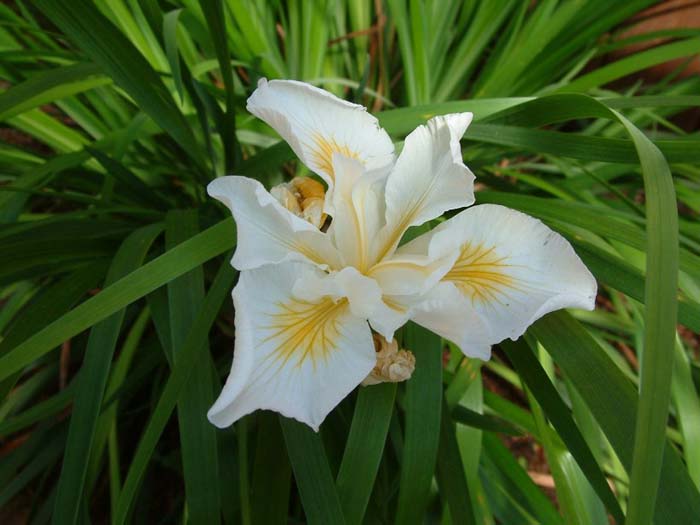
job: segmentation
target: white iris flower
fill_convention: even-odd
[[[324,180],[328,189],[308,177],[268,190],[251,178],[232,176],[218,178],[209,185],[207,192],[230,208],[236,221],[238,241],[232,264],[241,274],[233,292],[236,336],[232,370],[208,417],[212,423],[222,428],[257,409],[270,409],[317,429],[328,413],[358,385],[407,379],[414,367],[413,355],[395,345],[394,334],[409,319],[458,345],[467,356],[488,359],[491,345],[507,338],[517,339],[533,321],[554,310],[567,307],[593,309],[597,283],[567,241],[534,218],[498,205],[480,205],[463,210],[430,231],[401,246],[400,241],[408,229],[439,217],[446,211],[469,207],[474,201],[473,174],[463,163],[459,141],[473,118],[471,112],[438,116],[411,132],[396,160],[392,140],[365,109],[310,85],[294,81],[262,80],[248,102],[248,110],[274,128],[289,144],[304,164]]]

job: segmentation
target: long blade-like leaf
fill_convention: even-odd
[[[125,313],[123,309],[95,326],[91,331],[78,383],[61,472],[58,484],[52,523],[57,524],[70,524],[78,522],[79,509],[98,417],[103,398],[110,366]],[[150,247],[163,228],[162,224],[157,224],[137,230],[126,239],[117,253],[108,273],[105,284],[109,285],[140,266]]]
[[[406,413],[405,434],[401,471],[398,506],[395,523],[400,524],[420,523],[427,507],[431,484],[435,469],[440,432],[442,397],[442,384],[441,379],[442,357],[440,338],[425,329],[411,323],[405,329],[405,337],[404,346],[416,355],[416,368],[413,375],[406,385],[406,392],[404,403]]]

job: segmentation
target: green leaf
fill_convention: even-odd
[[[62,316],[90,290],[99,284],[103,277],[106,270],[106,263],[101,260],[91,264],[83,266],[47,288],[36,296],[16,318],[5,333],[0,345],[0,362],[6,356],[11,353],[11,349],[30,339],[48,321],[53,321]],[[14,385],[23,367],[20,367],[8,373],[0,383],[0,398],[4,398]],[[63,340],[49,347],[59,346]],[[32,363],[32,359],[25,364]]]
[[[560,200],[502,192],[483,191],[478,193],[479,203],[496,203],[516,209],[545,220],[564,221],[610,239],[618,240],[632,247],[642,250],[646,250],[646,237],[643,229],[634,224],[630,224],[630,218],[644,227],[647,222],[617,211],[611,208],[575,202],[564,202]],[[700,257],[687,250],[682,250],[679,261],[681,269],[700,279]],[[601,215],[607,215],[605,222],[600,220]]]
[[[18,475],[14,476],[12,480],[0,491],[0,508],[5,508],[10,500],[29,484],[33,479],[40,476],[45,472],[49,470],[59,461],[65,442],[66,437],[65,426],[51,431],[51,440],[46,440],[46,444],[40,448]]]
[[[695,55],[700,51],[700,38],[692,38],[655,47],[651,49],[637,53],[602,67],[598,68],[591,72],[558,89],[566,92],[583,91],[603,85],[632,73],[643,70],[649,67],[683,57]]]
[[[542,344],[585,401],[626,468],[631,470],[635,436],[631,429],[635,428],[638,400],[634,387],[627,378],[611,360],[585,329],[567,313],[562,311],[546,316],[531,326],[529,330]],[[691,480],[679,455],[664,437],[662,441],[664,448],[661,476],[654,515],[659,523],[691,523],[700,512],[700,495]]]
[[[108,75],[131,96],[141,109],[147,113],[164,131],[172,136],[184,150],[196,159],[198,150],[192,147],[195,142],[194,137],[188,123],[175,104],[170,94],[156,72],[130,41],[88,0],[75,0],[69,4],[58,0],[38,0],[35,4],[46,16],[72,39]]]
[[[253,416],[240,418],[235,424],[235,430],[237,447],[238,465],[239,496],[241,511],[241,521],[242,525],[251,525],[250,492],[250,475],[248,466],[249,462],[249,422]]]
[[[149,308],[144,308],[135,320],[127,334],[116,361],[112,367],[104,397],[105,401],[102,412],[98,420],[90,461],[86,483],[88,494],[94,489],[95,481],[99,474],[104,450],[113,433],[117,431],[117,419],[119,406],[124,400],[125,381],[128,374],[129,384],[138,384],[138,367],[131,368],[131,364],[136,353],[140,346],[142,337],[151,318]],[[118,493],[121,487],[120,476],[119,480],[110,480],[110,490],[111,508],[116,508]],[[150,359],[141,359],[137,364],[148,373],[152,368],[152,364],[157,358],[154,352],[149,355]]]
[[[123,185],[129,197],[144,207],[150,209],[150,208],[161,209],[170,207],[173,204],[163,197],[155,190],[147,185],[132,172],[121,163],[98,149],[87,147],[85,149],[102,165],[109,175]]]
[[[0,405],[0,420],[13,413],[21,409],[31,402],[37,393],[51,381],[49,380],[56,375],[58,368],[56,363],[52,363],[48,366],[43,367],[35,373],[20,385],[13,389]]]
[[[406,392],[404,400],[405,417],[404,444],[402,456],[398,505],[395,523],[402,524],[421,523],[428,504],[431,484],[435,468],[439,441],[442,401],[442,347],[440,338],[427,330],[412,323],[405,326],[403,346],[415,354],[416,360],[416,368],[411,378],[406,383]]]
[[[490,421],[499,420],[497,416],[484,416],[484,393],[482,371],[483,361],[478,359],[462,358],[463,354],[458,348],[450,344],[450,350],[453,357],[458,357],[460,361],[453,379],[445,390],[444,394],[448,407],[453,406],[451,414],[452,420],[458,424],[457,414],[463,410],[476,416]],[[455,429],[458,447],[461,459],[464,465],[464,471],[476,522],[485,525],[493,525],[494,521],[492,511],[488,505],[482,481],[479,477],[480,462],[483,451],[483,431],[479,428],[461,425],[457,425]],[[518,433],[513,425],[509,429],[505,429],[505,434]]]
[[[5,120],[39,106],[87,91],[96,87],[112,83],[111,79],[105,76],[97,65],[90,63],[78,63],[42,72],[0,94],[0,120]]]
[[[198,234],[114,283],[61,317],[43,328],[0,358],[0,380],[5,379],[67,340],[172,280],[233,247],[235,243],[235,231],[232,219],[227,219]]]
[[[269,412],[263,412],[258,415],[258,434],[253,471],[251,507],[251,524],[262,523],[272,525],[286,525],[288,521],[289,495],[291,483],[291,466],[286,453],[284,440],[278,417],[274,414]]]
[[[692,379],[691,362],[681,343],[677,340],[675,348],[674,367],[672,390],[672,395],[676,410],[676,414],[683,437],[683,452],[688,468],[689,474],[700,490],[700,399]]]
[[[232,71],[227,43],[226,20],[224,13],[222,0],[201,0],[200,4],[210,31],[210,35],[213,41],[226,94],[226,112],[219,132],[224,146],[225,168],[225,173],[231,174],[240,162],[241,154],[236,138],[235,107],[235,97]]]
[[[177,39],[178,23],[179,18],[183,8],[172,10],[163,16],[163,37],[166,53],[175,85],[177,91],[180,97],[181,103],[184,99],[183,83]]]
[[[507,340],[499,344],[515,367],[520,377],[526,384],[568,448],[591,485],[611,513],[619,523],[624,523],[624,514],[603,473],[594,456],[574,421],[570,411],[549,379],[546,373],[529,348],[522,342],[514,343]]]
[[[496,416],[488,415],[484,415],[469,409],[460,405],[456,405],[451,412],[452,419],[456,422],[473,428],[515,436],[523,434],[517,427],[507,420]]]
[[[26,428],[38,422],[55,415],[65,409],[73,400],[75,392],[76,382],[74,381],[58,393],[51,397],[34,405],[26,410],[12,417],[8,417],[7,420],[0,422],[0,436],[6,437],[13,433]]]
[[[470,492],[465,475],[465,471],[455,433],[455,426],[452,420],[447,403],[443,401],[438,455],[437,462],[437,476],[438,484],[448,503],[450,512],[450,517],[453,523],[469,525],[475,525],[476,521],[472,507]]]
[[[557,525],[562,523],[561,517],[549,499],[534,483],[527,473],[497,436],[491,433],[483,433],[484,455],[482,461],[487,464],[491,462],[503,478],[499,487],[506,497],[517,503],[518,519],[505,521],[507,523],[533,523],[545,525]],[[482,477],[487,488],[491,488],[488,483],[492,476],[490,472]],[[492,490],[487,490],[487,496],[494,498],[500,495]],[[523,515],[531,517],[529,521],[523,520]],[[495,515],[498,515],[497,509],[492,506]]]
[[[392,414],[396,389],[396,383],[385,383],[359,389],[355,410],[348,438],[336,482],[338,492],[346,523],[351,524],[361,524],[368,504],[382,456]]]
[[[559,507],[564,517],[566,523],[573,525],[585,524],[596,525],[608,525],[609,521],[608,516],[601,502],[596,495],[570,452],[557,436],[550,426],[541,408],[530,392],[526,390],[533,416],[537,426],[545,456],[554,481]],[[550,356],[544,356],[545,360]]]
[[[661,475],[667,419],[669,409],[673,355],[676,333],[679,244],[678,237],[678,214],[673,179],[667,163],[660,151],[647,137],[627,120],[618,114],[619,119],[633,139],[638,153],[643,176],[646,199],[647,233],[647,257],[645,287],[645,325],[640,378],[640,400],[635,430],[635,444],[627,516],[628,525],[651,523]]]
[[[572,243],[575,247],[576,251],[598,280],[640,302],[644,302],[644,276],[638,269],[626,261],[607,252],[591,244],[578,240],[572,239]],[[696,331],[700,331],[700,304],[681,296],[679,300],[679,322]]]
[[[614,138],[606,138],[554,131],[549,131],[491,124],[473,124],[468,131],[464,139],[521,149],[529,152],[542,154],[546,153],[560,156],[592,161],[631,164],[639,164],[639,159],[632,141]],[[679,139],[666,141],[660,140],[655,143],[669,162],[697,162],[700,158],[700,141]]]
[[[223,302],[228,296],[236,274],[226,261],[221,266],[187,335],[179,352],[179,356],[163,389],[138,445],[133,458],[116,507],[113,512],[113,524],[121,525],[127,522],[140,484],[158,441],[193,371],[201,361],[202,355],[206,350],[207,335],[217,316]],[[176,250],[190,240],[180,245]]]
[[[110,256],[118,246],[119,242],[130,228],[127,223],[119,221],[105,221],[97,219],[86,221],[66,219],[51,219],[40,221],[31,221],[11,226],[5,226],[0,236],[4,255],[0,263],[0,282],[21,279],[25,276],[37,277],[72,270],[77,266],[99,258]]]
[[[632,525],[650,523],[656,497],[663,455],[663,447],[669,404],[673,359],[669,349],[673,349],[677,314],[677,297],[679,253],[677,207],[673,179],[664,155],[644,134],[622,115],[587,97],[565,96],[553,96],[533,101],[505,110],[509,120],[541,125],[545,123],[572,117],[572,108],[562,103],[578,101],[580,105],[576,109],[581,117],[601,117],[616,120],[623,126],[632,140],[643,176],[646,200],[647,265],[645,283],[645,328],[640,386],[640,403],[635,432],[634,465],[632,470],[630,499],[628,509],[628,523]]]
[[[125,313],[124,308],[93,327],[90,334],[77,386],[64,457],[58,484],[52,523],[57,524],[71,524],[77,522],[92,444],[113,355]],[[105,285],[109,285],[140,266],[151,245],[163,229],[161,223],[138,229],[126,239],[116,254],[106,278]]]
[[[481,120],[492,114],[499,112],[512,106],[515,106],[532,99],[528,97],[517,98],[502,98],[471,100],[465,101],[461,100],[430,104],[418,105],[382,111],[376,115],[382,127],[389,133],[393,135],[406,135],[416,127],[437,115],[468,111],[473,113],[475,122]]]
[[[323,525],[331,523],[341,525],[345,523],[340,502],[322,441],[319,434],[315,433],[305,424],[280,416],[280,420],[288,453],[306,517],[307,522],[311,525]]]
[[[446,78],[442,78],[436,87],[435,99],[444,100],[448,98],[457,98],[461,95],[466,79],[475,69],[483,55],[484,49],[491,41],[495,33],[502,28],[504,21],[511,20],[513,16],[513,8],[518,4],[512,0],[498,0],[494,2],[485,2],[472,4],[476,9],[476,13],[469,23],[468,28],[458,46],[447,58],[449,62],[444,69],[446,73]],[[442,34],[437,40],[446,40]],[[467,9],[465,4],[462,9]]]
[[[458,100],[406,107],[382,111],[376,115],[382,125],[391,135],[406,135],[417,126],[437,115],[469,111],[474,114],[474,122],[486,121],[490,117],[501,121],[505,124],[516,122],[508,121],[503,121],[503,116],[508,114],[505,110],[518,107],[529,101],[538,100],[532,97],[509,97],[503,98]],[[700,96],[671,96],[603,97],[598,100],[610,108],[616,109],[658,107],[691,107],[700,105]],[[581,113],[580,102],[572,103],[574,99],[568,98],[561,104],[561,108],[569,112],[572,118],[576,118]],[[555,96],[543,97],[545,101],[544,105],[549,110],[556,100]],[[530,116],[537,116],[539,110],[530,112]],[[470,137],[468,130],[466,138]]]
[[[188,517],[193,523],[220,523],[220,494],[217,451],[216,428],[206,419],[206,413],[214,401],[212,366],[207,338],[205,333],[199,343],[202,350],[199,361],[191,372],[190,379],[181,393],[178,403],[178,418]],[[204,300],[204,270],[199,266],[168,283],[169,319],[172,363],[177,366],[187,335],[191,331]],[[170,250],[198,233],[198,216],[196,210],[171,210],[166,217],[166,248]]]

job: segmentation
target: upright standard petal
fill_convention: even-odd
[[[438,217],[448,210],[469,206],[474,202],[473,186],[474,176],[463,163],[459,141],[473,118],[471,113],[462,113],[435,117],[412,132],[406,139],[404,147],[386,182],[386,225],[376,240],[374,250],[376,260],[382,260],[398,246],[401,237],[410,226],[417,225]]]
[[[324,273],[308,263],[289,262],[242,272],[233,294],[236,316],[235,320],[236,336],[232,370],[219,397],[208,413],[209,420],[218,427],[225,427],[257,409],[273,410],[307,424],[316,431],[327,414],[369,374],[376,362],[374,346],[367,321],[353,315],[347,300],[322,297],[312,301],[296,297],[292,290],[298,280],[313,275],[321,279]]]
[[[384,187],[386,175],[378,172],[367,172],[360,162],[337,153],[333,157],[334,170],[339,175],[328,208],[333,217],[329,231],[342,257],[344,264],[365,271],[369,263],[369,245],[384,223]]]
[[[237,225],[237,246],[231,264],[238,270],[252,269],[262,265],[276,263],[289,260],[305,260],[326,268],[336,268],[339,264],[339,257],[329,237],[305,220],[295,215],[284,207],[256,180],[238,176],[228,176],[218,178],[211,182],[207,189],[209,194],[222,202],[231,210]]]
[[[459,254],[454,264],[438,285],[443,291],[453,286],[463,298],[462,306],[455,306],[465,319],[476,314],[486,325],[493,344],[506,338],[517,339],[535,320],[552,311],[569,307],[593,310],[597,288],[596,281],[566,240],[538,220],[519,212],[497,205],[481,205],[465,210],[428,233],[401,247],[397,253],[405,254],[448,251],[458,247]]]
[[[247,109],[275,129],[290,145],[299,158],[311,169],[323,178],[332,189],[335,176],[332,157],[334,153],[340,153],[361,162],[367,170],[388,169],[394,161],[394,146],[387,133],[379,127],[377,119],[366,111],[362,106],[344,101],[328,92],[305,83],[289,80],[267,80],[261,79],[256,90],[248,100]]]

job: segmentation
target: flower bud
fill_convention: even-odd
[[[377,334],[373,334],[377,361],[375,367],[366,378],[362,382],[363,387],[386,382],[399,382],[404,381],[410,378],[415,368],[415,357],[410,351],[403,349],[399,350],[398,344],[394,338],[390,343]]]

